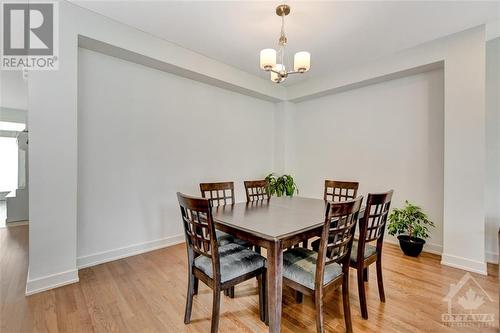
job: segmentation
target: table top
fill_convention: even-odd
[[[271,240],[282,239],[294,234],[321,227],[324,224],[326,204],[324,200],[298,197],[273,197],[269,200],[247,203],[237,203],[233,205],[220,206],[213,209],[213,217],[216,223],[222,224],[257,235],[262,238]]]

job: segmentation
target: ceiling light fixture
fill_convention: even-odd
[[[278,46],[277,50],[273,49],[263,49],[260,53],[260,68],[266,71],[269,71],[271,80],[276,83],[282,83],[290,74],[303,73],[307,72],[310,68],[310,53],[304,51],[296,53],[294,57],[294,71],[287,71],[285,64],[285,49],[287,42],[287,37],[284,30],[284,19],[290,12],[290,6],[283,4],[276,7],[276,14],[281,17],[282,21],[280,37],[278,41]],[[277,64],[277,58],[279,62]]]

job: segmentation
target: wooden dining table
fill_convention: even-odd
[[[282,284],[283,250],[292,246],[307,238],[321,235],[322,227],[324,223],[326,204],[325,200],[299,197],[274,197],[268,200],[222,206],[213,209],[213,217],[217,229],[231,234],[240,239],[267,249],[267,268],[269,325],[269,332],[280,332],[281,326],[282,296]]]

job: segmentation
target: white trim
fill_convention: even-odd
[[[74,283],[79,282],[78,272],[77,268],[72,270],[62,272],[33,279],[29,279],[29,270],[28,272],[25,295],[28,296],[37,293],[52,289],[66,285]]]
[[[498,253],[491,251],[486,251],[485,254],[486,258],[486,262],[489,263],[498,264],[499,262],[499,257]]]
[[[500,20],[496,20],[498,21],[493,21],[487,22],[485,26],[485,30],[486,40],[487,42],[500,37]]]
[[[484,275],[487,275],[487,267],[486,262],[482,262],[469,259],[468,258],[460,257],[443,253],[442,256],[441,264],[444,265],[460,269],[467,271],[476,273]]]
[[[77,258],[77,268],[79,269],[88,267],[136,255],[174,245],[182,243],[185,241],[183,234],[180,234],[156,240],[135,244],[128,246],[105,251],[83,256]]]
[[[13,221],[9,221],[9,219],[6,219],[5,226],[8,227],[14,227],[18,226],[27,225],[29,224],[29,220]]]
[[[442,245],[437,244],[433,243],[428,243],[426,242],[423,249],[423,252],[425,252],[438,255],[442,255],[442,249],[443,251]],[[397,239],[393,239],[387,238],[383,240],[385,241],[384,242],[395,245],[398,245],[399,247],[399,242]]]

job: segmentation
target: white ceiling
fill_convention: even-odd
[[[488,22],[500,19],[500,2],[456,1],[345,1],[286,1],[291,7],[291,13],[286,19],[289,60],[293,62],[293,53],[303,50],[311,52],[311,70],[304,75],[291,77],[286,83],[295,83],[308,78],[334,74],[337,70],[375,59],[437,38]],[[275,46],[279,37],[280,19],[273,11],[280,1],[81,1],[73,0],[74,3],[194,51],[264,78],[269,75],[259,69],[259,53],[261,49]]]

